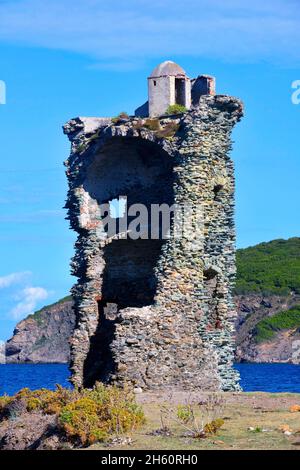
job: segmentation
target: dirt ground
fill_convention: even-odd
[[[300,450],[300,412],[291,412],[290,407],[294,405],[300,405],[300,394],[246,393],[221,393],[217,395],[224,401],[220,417],[224,419],[224,424],[216,434],[206,438],[196,439],[189,436],[189,431],[181,425],[173,418],[176,414],[177,406],[187,403],[199,403],[207,398],[207,394],[180,392],[146,392],[137,394],[137,400],[143,407],[147,421],[143,427],[132,434],[117,439],[109,445],[110,449],[170,450],[223,449],[233,450],[238,449],[271,449]],[[162,428],[161,417],[161,409],[168,410],[167,416],[172,418],[163,420],[170,430],[166,435],[158,431]],[[107,445],[96,444],[89,449],[108,449]]]

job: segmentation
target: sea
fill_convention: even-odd
[[[0,364],[0,395],[6,394],[11,395],[15,393],[22,388],[27,387],[32,390],[42,388],[55,389],[56,385],[72,388],[68,380],[70,373],[66,364]],[[285,392],[296,393],[300,393],[300,365],[272,363],[255,364],[253,363],[241,363],[234,366],[240,372],[242,390],[246,392],[252,392],[256,391],[278,393]]]

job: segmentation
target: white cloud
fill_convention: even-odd
[[[28,315],[33,313],[36,309],[38,302],[47,298],[49,294],[47,290],[41,287],[26,287],[19,293],[17,297],[19,301],[16,306],[12,309],[10,313],[11,317],[17,320]]]
[[[0,277],[0,288],[6,288],[18,283],[23,282],[31,275],[31,271],[26,271],[22,272],[17,272],[13,273]]]
[[[30,278],[33,274],[29,271],[25,271],[21,272],[16,272],[0,277],[0,289],[8,288],[20,284],[22,285],[22,289],[16,293],[9,291],[9,297],[15,301],[18,303],[9,311],[9,315],[13,320],[18,320],[34,312],[39,302],[46,299],[52,293],[41,287],[34,287],[30,285]]]
[[[186,0],[182,3],[171,0],[116,0],[112,3],[105,0],[55,0],[48,2],[42,0],[12,0],[0,3],[0,40],[75,52],[87,55],[94,59],[98,67],[119,69],[123,67],[128,70],[143,63],[146,59],[165,56],[171,58],[180,55],[215,58],[232,61],[300,61],[300,50],[298,46],[300,38],[299,0],[227,0]]]

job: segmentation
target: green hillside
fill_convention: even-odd
[[[280,239],[265,243],[262,243],[255,246],[244,249],[237,250],[237,279],[235,292],[239,294],[254,293],[286,295],[292,291],[300,295],[300,238],[297,237],[286,240]]]
[[[255,341],[258,343],[266,341],[273,339],[277,332],[284,330],[294,329],[300,327],[300,306],[297,306],[286,311],[279,312],[274,315],[270,317],[265,318],[259,322],[256,326],[254,331]]]

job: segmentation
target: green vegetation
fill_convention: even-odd
[[[296,449],[299,441],[299,423],[300,413],[290,413],[289,406],[299,402],[299,394],[290,395],[284,394],[250,393],[234,393],[226,392],[223,396],[230,399],[226,401],[221,415],[224,419],[218,418],[211,429],[213,432],[217,428],[217,433],[209,433],[203,438],[198,439],[186,429],[184,421],[182,425],[178,419],[167,422],[169,429],[162,428],[161,417],[161,405],[158,401],[157,395],[153,394],[147,401],[144,400],[143,407],[147,420],[145,426],[139,431],[133,433],[130,443],[116,443],[111,446],[109,450],[118,450],[123,452],[127,450],[171,450],[175,451],[182,450],[234,450],[243,449],[260,450]],[[177,400],[168,398],[167,408],[173,408],[176,414]],[[288,426],[293,432],[292,436],[287,437],[281,429],[283,424]],[[104,443],[93,445],[92,450],[108,450]],[[183,402],[187,401],[189,392],[180,398]],[[205,391],[199,397],[199,401],[206,397]],[[201,419],[201,414],[197,413],[196,418]],[[183,413],[184,420],[189,416]],[[255,399],[255,406],[252,405]]]
[[[187,110],[184,105],[174,104],[174,105],[170,105],[167,109],[165,114],[170,115],[181,114],[186,112]]]
[[[97,386],[98,390],[85,390],[81,392],[59,388],[55,391],[43,389],[31,392],[27,389],[23,389],[13,397],[5,396],[0,397],[0,422],[2,443],[4,450],[7,432],[9,442],[17,443],[20,448],[32,449],[37,443],[37,437],[28,424],[32,419],[36,424],[41,415],[41,425],[38,429],[38,436],[43,449],[66,449],[88,446],[88,441],[93,443],[89,450],[113,451],[140,450],[171,450],[175,451],[198,450],[239,450],[295,450],[299,445],[299,421],[300,415],[298,410],[299,394],[239,393],[222,393],[223,400],[222,411],[208,408],[209,416],[203,409],[203,404],[211,393],[203,392],[193,400],[193,410],[179,403],[189,403],[191,394],[188,390],[175,397],[164,391],[145,394],[143,398],[143,412],[138,406],[123,390],[116,390],[116,395],[109,393],[109,388]],[[127,411],[130,415],[129,420],[124,419],[125,423],[130,423],[128,431],[113,431],[116,423],[122,423]],[[205,426],[205,433],[199,434],[190,419],[192,414],[201,427]],[[162,422],[162,408],[165,404],[170,418]],[[289,430],[292,435],[285,435],[285,430]],[[122,393],[122,399],[118,398],[118,393]],[[116,421],[115,416],[121,416]]]
[[[55,306],[56,305],[61,304],[65,302],[73,300],[71,295],[68,295],[57,301],[49,305],[47,305],[43,307],[39,310],[28,316],[27,318],[30,318],[34,320],[40,325],[41,325],[43,321],[42,317],[42,313],[48,309]]]
[[[110,436],[122,434],[136,429],[145,422],[144,414],[140,406],[136,404],[134,394],[126,388],[122,389],[115,386],[107,386],[97,383],[93,389],[71,390],[58,386],[55,391],[44,389],[31,391],[27,388],[20,390],[14,397],[0,396],[0,420],[13,418],[12,413],[16,406],[16,401],[20,403],[28,413],[39,411],[46,415],[56,415],[56,432],[63,434],[64,438],[77,446],[86,446],[96,442],[107,440]]]
[[[258,343],[265,341],[271,340],[275,335],[278,331],[291,329],[300,327],[300,305],[289,310],[280,312],[270,317],[265,318],[259,322],[256,326],[254,331],[255,337],[255,341]]]
[[[286,295],[292,292],[300,294],[300,238],[291,238],[287,240],[278,239],[267,243],[262,243],[258,245],[237,251],[237,279],[235,292],[238,294],[255,293],[260,293],[266,295],[275,294],[282,295]]]
[[[62,407],[58,419],[59,425],[69,439],[79,441],[83,445],[88,445],[94,442],[106,440],[111,434],[122,434],[128,431],[132,431],[141,425],[145,419],[141,408],[135,402],[133,394],[127,390],[116,387],[98,384],[91,390],[83,390],[78,398]]]

